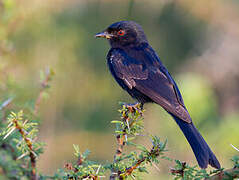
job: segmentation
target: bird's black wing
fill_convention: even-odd
[[[142,93],[150,98],[156,103],[160,105],[167,111],[173,114],[181,119],[186,122],[191,123],[191,119],[185,107],[180,93],[174,81],[168,72],[166,68],[161,65],[157,66],[152,65],[152,66],[146,65],[139,61],[128,56],[124,51],[117,49],[113,49],[108,55],[108,63],[110,63],[112,68],[111,71],[114,71],[116,77],[122,79],[127,87],[131,89],[135,88]]]

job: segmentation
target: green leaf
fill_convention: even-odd
[[[123,122],[121,121],[114,120],[110,122],[112,123],[116,123],[123,124]]]

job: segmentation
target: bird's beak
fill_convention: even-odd
[[[104,32],[97,33],[95,36],[96,38],[100,38],[98,37],[109,39],[113,37],[114,36],[106,31],[102,31]]]

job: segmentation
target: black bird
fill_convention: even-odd
[[[154,50],[149,44],[141,26],[132,21],[121,21],[110,25],[107,29],[100,33],[96,34],[96,37],[100,37],[107,38],[111,46],[111,48],[107,56],[107,62],[110,70],[113,76],[120,86],[126,91],[143,106],[144,103],[152,102],[160,105],[173,117],[180,128],[183,132],[191,147],[201,168],[207,168],[208,164],[215,168],[220,169],[220,164],[216,157],[209,147],[192,122],[191,118],[185,106],[180,92],[175,82],[168,71],[162,63]]]

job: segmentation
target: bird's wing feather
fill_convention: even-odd
[[[131,89],[136,86],[135,81],[140,79],[142,80],[147,79],[148,75],[148,71],[146,68],[144,71],[143,66],[143,65],[134,60],[135,59],[130,58],[131,62],[126,60],[129,57],[125,57],[125,55],[124,53],[120,53],[120,51],[113,51],[108,59],[112,66],[115,73],[117,77],[123,80],[128,87],[129,88]]]
[[[162,66],[149,66],[145,67],[145,65],[134,59],[126,55],[127,54],[120,50],[115,50],[108,55],[108,60],[111,65],[116,76],[124,81],[124,82],[130,89],[135,88],[139,91],[144,94],[163,107],[167,111],[173,114],[186,122],[191,123],[191,119],[185,107],[183,102],[182,97],[178,89],[176,84],[168,72],[167,69]]]

